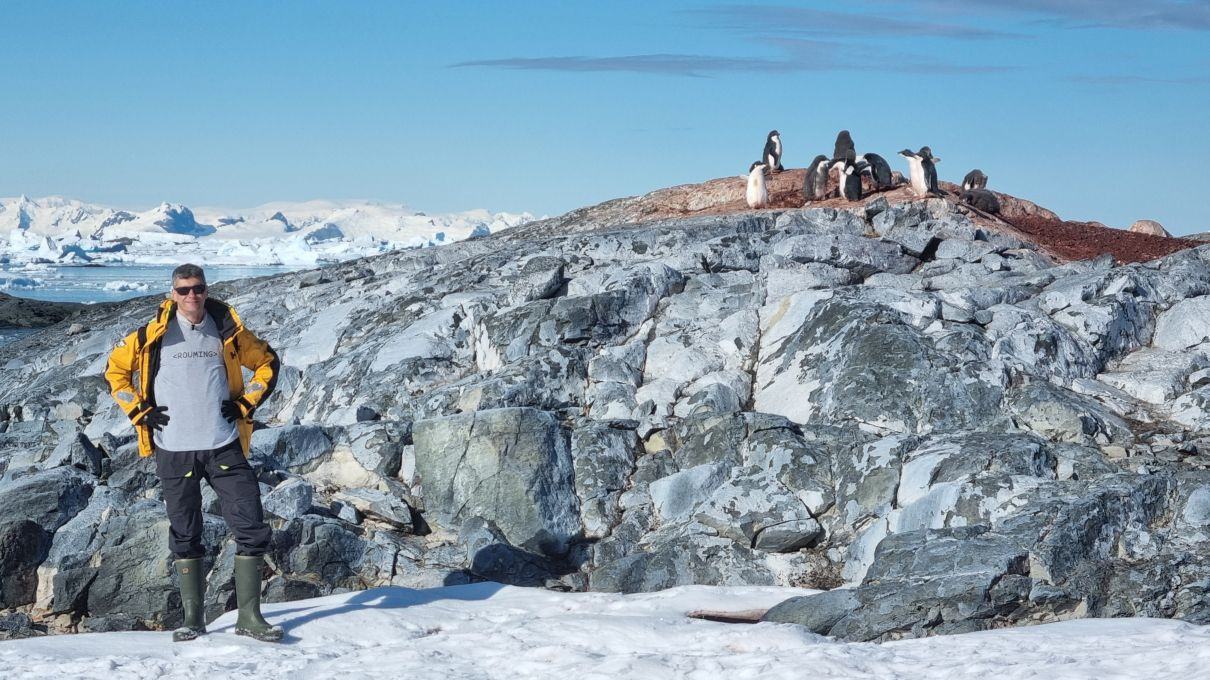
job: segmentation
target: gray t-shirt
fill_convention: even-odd
[[[157,406],[166,406],[170,422],[153,436],[156,448],[172,451],[185,451],[217,449],[235,440],[238,434],[235,424],[225,420],[221,413],[221,402],[230,398],[225,366],[222,355],[223,347],[215,322],[209,314],[205,314],[200,324],[192,324],[179,313],[169,322],[161,343],[159,368],[154,380],[154,393]]]

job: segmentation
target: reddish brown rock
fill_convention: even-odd
[[[770,204],[768,208],[752,210],[745,203],[746,174],[660,189],[643,195],[616,199],[569,212],[561,216],[533,222],[501,232],[499,238],[511,239],[556,235],[691,216],[770,211],[814,207],[861,210],[867,202],[880,198],[896,204],[921,200],[905,185],[876,192],[868,178],[863,178],[864,200],[853,203],[837,196],[835,179],[830,177],[827,200],[805,202],[802,191],[806,170],[798,168],[771,175],[767,182]],[[1066,222],[1056,214],[1027,200],[995,191],[1002,207],[998,215],[987,215],[959,203],[960,186],[942,181],[939,187],[947,193],[946,199],[982,227],[1034,243],[1043,251],[1060,260],[1089,259],[1108,252],[1120,263],[1146,261],[1199,245],[1199,241],[1161,236],[1110,228],[1098,222]]]

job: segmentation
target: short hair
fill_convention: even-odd
[[[172,282],[174,285],[176,281],[181,279],[196,278],[204,282],[206,281],[203,269],[199,266],[190,263],[186,263],[175,268],[172,273]]]

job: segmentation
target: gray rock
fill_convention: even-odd
[[[21,639],[45,635],[47,631],[45,626],[34,623],[27,614],[20,612],[11,612],[4,614],[0,614],[0,641],[15,639]]]
[[[638,436],[633,430],[602,424],[575,430],[572,434],[571,443],[575,486],[580,505],[585,538],[594,539],[605,537],[621,518],[620,496],[634,470]]]
[[[773,475],[743,468],[733,470],[731,478],[709,490],[708,500],[697,507],[694,520],[745,546],[768,552],[793,552],[810,545],[822,536],[823,530],[802,501]]]
[[[25,476],[0,482],[0,498],[5,499],[0,505],[0,525],[22,520],[31,520],[51,533],[57,530],[83,509],[92,493],[94,481],[87,475],[76,469],[60,467],[38,472]]]
[[[313,501],[314,490],[312,485],[302,477],[294,477],[281,483],[262,497],[262,504],[265,511],[277,517],[287,520],[293,519],[309,512]]]
[[[69,435],[60,440],[59,444],[51,453],[50,457],[43,463],[44,467],[72,466],[85,471],[97,477],[101,477],[103,473],[103,452],[99,449],[82,433],[75,433],[74,436]]]
[[[271,469],[278,469],[298,473],[305,472],[317,466],[321,460],[333,452],[332,442],[320,427],[307,425],[269,428],[258,430],[253,433],[249,458],[255,463]]]
[[[0,574],[4,574],[0,585],[0,608],[13,608],[34,602],[38,583],[36,570],[46,557],[50,546],[50,535],[36,523],[29,520],[21,520],[0,525]]]
[[[380,585],[425,588],[491,578],[549,586],[637,591],[690,583],[799,585],[830,590],[800,614],[807,626],[851,639],[885,639],[1086,616],[1148,615],[1210,621],[1210,534],[1203,521],[1210,470],[1210,341],[1198,340],[1198,306],[1210,293],[1210,247],[1188,250],[1148,263],[1119,266],[1107,257],[1055,265],[1044,253],[973,221],[969,210],[940,198],[894,204],[880,198],[852,210],[826,208],[652,220],[645,197],[615,202],[455,245],[400,252],[300,273],[214,286],[284,358],[276,392],[259,410],[253,457],[277,526],[264,597],[282,601]],[[52,541],[36,572],[35,617],[100,630],[170,626],[176,605],[152,460],[137,457],[133,430],[107,393],[105,357],[122,333],[147,321],[155,299],[83,307],[73,329],[30,334],[0,349],[0,518],[36,522]],[[232,605],[234,549],[208,487],[203,497],[209,617]],[[17,542],[17,599],[29,600],[32,531]],[[681,191],[667,209],[699,212],[720,196]],[[306,502],[304,484],[323,494]]]
[[[555,577],[549,562],[541,556],[521,550],[509,544],[501,531],[492,522],[476,517],[468,520],[459,530],[459,542],[465,545],[467,569],[474,577],[511,585],[526,586],[542,586]]]
[[[1028,553],[1004,537],[976,530],[910,532],[889,537],[879,547],[875,566],[863,585],[851,591],[831,592],[791,599],[769,610],[762,620],[806,625],[814,632],[853,641],[883,640],[986,629],[1013,615],[1028,597],[1032,583],[1028,577]]]
[[[1032,382],[1010,390],[1006,396],[1006,405],[1021,426],[1058,442],[1101,443],[1130,443],[1133,439],[1133,434],[1126,423],[1118,416],[1089,398],[1044,382]]]
[[[773,250],[774,254],[783,256],[800,263],[823,262],[852,271],[855,276],[863,278],[879,272],[902,273],[910,272],[918,262],[916,258],[904,253],[898,244],[884,242],[851,235],[811,236],[790,237],[778,243]]]
[[[483,517],[498,526],[512,545],[543,555],[554,556],[563,554],[580,530],[579,511],[574,489],[572,461],[566,436],[558,421],[551,414],[532,409],[501,409],[415,422],[414,433],[417,473],[422,481],[425,511],[430,520],[446,526],[457,526],[470,517]]]
[[[384,523],[398,531],[410,532],[412,528],[411,510],[406,503],[393,495],[372,489],[358,489],[350,489],[337,493],[334,498],[338,501],[353,506],[361,517]]]
[[[1181,300],[1157,317],[1153,345],[1157,348],[1175,350],[1183,350],[1210,340],[1210,296],[1203,295],[1198,297]]]
[[[359,588],[358,571],[370,548],[356,527],[351,528],[338,520],[311,515],[304,515],[290,521],[274,534],[274,543],[271,551],[273,562],[278,566],[281,576],[322,584],[323,594],[328,594],[335,588]]]
[[[399,474],[402,461],[403,447],[411,441],[411,430],[410,423],[397,423],[377,421],[370,423],[360,423],[346,428],[343,434],[348,439],[353,458],[366,469],[384,477],[393,477]]]
[[[661,545],[649,552],[635,553],[621,559],[603,564],[590,574],[590,590],[628,593],[660,590],[681,585],[701,584],[724,585],[771,585],[777,582],[773,572],[756,551],[740,546],[730,540],[695,535],[676,542]]]

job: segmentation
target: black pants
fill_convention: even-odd
[[[157,475],[160,479],[170,525],[169,545],[174,557],[179,559],[203,556],[202,537],[203,522],[200,482],[203,477],[217,493],[224,518],[237,543],[237,555],[263,555],[270,546],[271,530],[264,521],[258,482],[237,440],[230,444],[215,450],[175,451],[157,450],[155,454]]]

